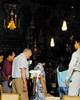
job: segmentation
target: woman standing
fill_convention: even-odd
[[[35,95],[34,93],[35,97],[34,95],[34,100],[45,100],[46,90],[46,85],[45,72],[44,70],[45,62],[43,59],[44,58],[40,58],[36,60],[38,61],[36,62],[38,62],[34,69],[35,70],[40,70],[40,72],[37,77],[35,81]]]
[[[62,56],[61,56],[59,65],[57,69],[57,75],[58,83],[59,91],[59,95],[61,99],[62,100],[63,95],[67,95],[68,93],[68,88],[65,83],[67,73],[68,67],[67,63],[69,63],[67,61],[69,60],[64,58],[67,58]]]

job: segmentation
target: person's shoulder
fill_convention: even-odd
[[[76,51],[72,53],[72,56],[74,56],[78,55],[77,51]]]
[[[59,72],[59,66],[56,68],[57,72]]]
[[[24,59],[24,55],[21,53],[14,58],[16,59]]]
[[[9,60],[6,58],[3,63],[3,64],[8,63],[9,63]]]
[[[68,72],[68,69],[65,69],[64,72]]]

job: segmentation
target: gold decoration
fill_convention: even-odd
[[[12,17],[7,27],[8,28],[11,30],[14,30],[16,27],[15,23]]]

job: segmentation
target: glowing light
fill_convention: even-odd
[[[62,31],[66,31],[67,29],[67,24],[65,20],[63,22],[62,29],[61,27]]]
[[[15,23],[12,17],[10,21],[8,24],[7,28],[11,29],[9,30],[14,30],[16,27]]]
[[[51,38],[50,46],[53,47],[55,46],[54,39],[55,38]]]

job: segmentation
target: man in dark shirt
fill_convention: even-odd
[[[3,63],[2,72],[2,80],[3,92],[6,93],[10,93],[11,91],[11,89],[8,85],[8,81],[11,76],[12,68],[11,62],[12,62],[15,56],[15,52],[11,50],[9,50],[8,52],[7,50],[6,57],[6,58]]]

